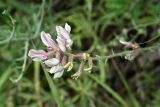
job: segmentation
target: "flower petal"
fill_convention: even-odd
[[[61,51],[65,52],[66,50],[65,46],[62,44],[58,44],[60,49],[61,49]]]
[[[66,39],[64,37],[58,36],[57,37],[57,42],[59,42],[63,44],[65,47],[66,41]]]
[[[49,67],[52,67],[56,65],[60,62],[57,58],[51,58],[53,59],[49,59],[43,62]]]
[[[60,71],[64,70],[62,65],[58,64],[60,65],[57,65],[56,72],[60,72]]]
[[[57,37],[58,36],[60,36],[61,35],[59,27],[60,26],[56,26]]]
[[[58,50],[58,48],[56,42],[53,40],[52,39],[50,34],[49,33],[45,33],[43,30],[41,33],[41,39],[45,46],[46,45],[48,47],[50,47],[56,50]]]
[[[39,50],[31,49],[30,51],[29,49],[28,56],[30,57],[34,60],[32,61],[39,61],[43,60],[47,58],[47,53],[43,50]]]
[[[69,26],[66,22],[65,27],[66,30],[69,34],[71,30],[70,24]]]
[[[64,70],[61,70],[63,71],[57,72],[54,74],[54,78],[60,78],[63,74]]]
[[[125,41],[119,40],[119,41],[120,43],[124,45],[128,45],[130,43]]]
[[[53,67],[47,72],[51,73],[51,74],[60,72],[64,71],[63,67],[61,65],[57,65]]]
[[[70,39],[68,39],[67,42],[66,47],[71,47],[73,43],[74,42]]]
[[[61,50],[62,52],[63,50],[63,52],[67,50],[71,50],[71,47],[73,43],[73,41],[71,40],[69,35],[71,30],[71,28],[66,22],[65,26],[65,30],[64,28],[60,26],[56,26],[57,35],[57,39],[56,40],[58,43],[58,45]]]
[[[57,37],[56,41],[58,42],[59,49],[60,48],[63,52],[66,51],[66,42],[67,42],[65,38],[62,36],[57,36]]]
[[[67,39],[67,43],[72,43],[73,41],[71,39]]]
[[[56,72],[56,70],[57,66],[53,66],[48,72],[52,74]]]
[[[69,39],[70,38],[69,34],[70,33],[66,31],[66,29],[62,28],[64,27],[58,26],[60,33],[64,38]]]

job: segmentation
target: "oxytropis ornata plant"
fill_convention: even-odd
[[[48,72],[52,74],[54,74],[54,78],[58,78],[62,76],[65,70],[66,71],[70,71],[73,67],[73,62],[75,58],[79,58],[81,61],[79,68],[77,72],[71,76],[73,79],[77,79],[81,74],[83,70],[85,70],[91,72],[92,66],[92,59],[88,53],[84,53],[72,54],[71,51],[73,42],[70,36],[71,27],[66,23],[64,28],[60,26],[56,26],[57,38],[55,42],[53,39],[52,39],[50,34],[43,31],[41,33],[41,39],[43,43],[47,48],[47,51],[41,50],[37,50],[33,49],[29,50],[28,56],[32,58],[33,61],[40,61],[44,64],[46,69],[48,69]],[[88,68],[84,69],[84,66],[85,62],[88,62]],[[69,54],[66,54],[67,53]]]

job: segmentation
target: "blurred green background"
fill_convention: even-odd
[[[73,49],[73,53],[80,52],[89,52],[94,58],[96,55],[103,56],[109,55],[111,54],[130,50],[118,42],[118,40],[122,40],[131,41],[139,44],[141,48],[156,45],[160,42],[159,36],[160,36],[160,0],[42,0],[1,0],[0,3],[0,107],[160,107],[160,50],[156,48],[156,51],[151,50],[148,52],[142,52],[136,59],[131,61],[127,60],[123,57],[118,57],[107,60],[103,59],[97,60],[94,61],[94,66],[91,74],[84,72],[77,81],[73,80],[70,76],[77,71],[80,62],[75,62],[74,69],[70,72],[66,72],[61,79],[53,79],[51,75],[43,70],[40,64],[34,62],[27,56],[28,50],[32,48],[39,49],[43,49],[45,48],[40,39],[40,34],[41,30],[51,33],[52,38],[56,38],[55,26],[60,25],[64,26],[66,22],[72,26],[71,37],[74,42]]]

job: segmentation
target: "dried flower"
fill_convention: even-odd
[[[130,53],[125,55],[125,59],[130,60],[130,61],[135,59],[135,58],[139,56],[139,51],[135,50],[134,49],[133,53]],[[132,42],[128,42],[120,40],[119,41],[120,43],[124,45],[125,45],[130,48],[135,49],[139,48],[139,45],[137,44],[133,44]]]
[[[79,53],[76,55],[74,56],[77,57],[81,58],[81,62],[79,68],[77,72],[71,76],[73,79],[77,80],[81,74],[83,70],[83,68],[86,72],[87,70],[90,74],[93,66],[92,57],[89,57],[91,56],[87,53]],[[88,61],[89,68],[88,68],[84,69],[84,68],[85,61]]]
[[[132,42],[128,42],[120,40],[119,41],[120,43],[127,46],[127,47],[135,49],[139,48],[139,45],[137,44],[133,44]]]
[[[85,62],[83,61],[81,61],[78,71],[74,74],[72,76],[73,79],[77,80],[81,74],[83,70]]]

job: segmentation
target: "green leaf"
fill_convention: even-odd
[[[44,70],[45,75],[48,82],[49,86],[50,87],[52,96],[56,103],[57,103],[58,107],[64,107],[64,104],[61,98],[61,94],[59,93],[58,89],[55,84],[54,81],[50,76],[47,71]]]
[[[126,101],[117,93],[108,85],[101,82],[100,79],[97,78],[92,75],[88,75],[101,86],[110,94],[124,107],[130,107]]]

